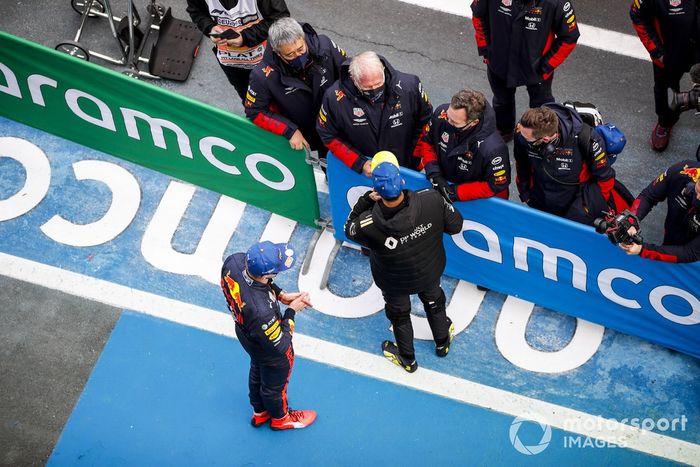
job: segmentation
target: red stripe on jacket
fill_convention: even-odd
[[[677,263],[678,257],[674,255],[667,254],[661,253],[657,251],[651,250],[647,248],[643,248],[640,254],[640,257],[648,259],[661,261],[673,263]]]
[[[475,30],[475,38],[478,49],[482,49],[488,46],[488,40],[486,32],[486,28],[484,26],[484,22],[480,18],[474,17],[472,19],[472,23]]]
[[[576,47],[576,43],[572,43],[562,42],[558,49],[554,54],[548,61],[549,66],[551,66],[553,70],[563,63],[568,56],[574,49]],[[549,38],[548,41],[549,44]]]
[[[329,144],[327,144],[328,149],[346,165],[352,169],[360,155],[354,151],[343,142],[336,138],[332,140]]]

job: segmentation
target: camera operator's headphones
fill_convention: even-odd
[[[556,149],[556,145],[553,142],[558,140],[554,140],[547,143],[546,145],[544,144],[540,147],[540,151],[539,152],[542,158],[548,160],[546,161],[550,162],[555,153]]]

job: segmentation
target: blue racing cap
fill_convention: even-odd
[[[250,247],[246,254],[246,263],[248,271],[251,275],[258,277],[270,274],[275,274],[290,269],[294,263],[294,252],[287,244],[283,243],[275,244],[269,241],[264,241]]]
[[[376,166],[372,172],[373,186],[374,190],[383,198],[388,199],[395,199],[400,195],[402,188],[402,179],[400,173],[399,168],[390,162],[382,162]]]

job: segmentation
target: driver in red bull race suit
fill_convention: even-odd
[[[252,246],[246,253],[236,253],[226,258],[221,273],[221,286],[229,309],[234,319],[236,336],[244,349],[250,356],[249,387],[249,398],[254,412],[250,423],[256,428],[270,421],[272,430],[280,430],[304,428],[313,423],[316,418],[316,412],[312,410],[290,410],[287,401],[287,388],[294,361],[294,350],[292,344],[295,313],[311,305],[308,293],[302,292],[291,293],[285,292],[272,281],[279,272],[292,268],[295,252],[285,244],[276,244],[266,241]],[[288,307],[283,314],[280,309],[280,301]]]

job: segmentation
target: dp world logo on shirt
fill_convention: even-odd
[[[548,446],[551,440],[552,434],[551,426],[545,424],[521,418],[522,417],[516,417],[510,426],[509,435],[511,443],[516,450],[521,453],[527,455],[535,455],[544,451]],[[519,436],[522,427],[528,428],[534,425],[540,427],[536,430],[541,432],[541,436],[539,441],[531,445],[525,445]],[[523,437],[527,440],[530,436]]]

